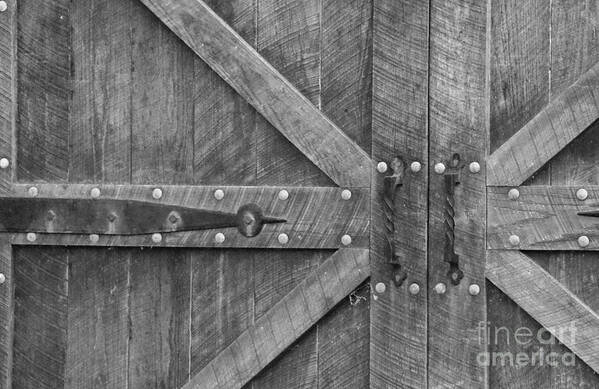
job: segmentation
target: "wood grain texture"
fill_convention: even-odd
[[[531,259],[522,253],[510,251],[494,251],[489,252],[487,259],[486,274],[488,279],[525,310],[551,333],[597,372],[599,368],[599,361],[596,351],[599,346],[599,315]]]
[[[328,119],[299,91],[266,61],[221,19],[201,1],[187,0],[175,3],[167,0],[142,0],[150,9],[203,59],[260,113],[280,131],[304,154],[340,186],[355,186],[368,187],[370,182],[371,162],[367,154]]]
[[[0,28],[3,32],[0,36],[0,67],[4,70],[0,75],[0,155],[10,160],[10,168],[0,170],[0,185],[5,187],[11,184],[15,171],[15,157],[16,151],[13,146],[14,141],[14,137],[13,133],[15,125],[16,95],[17,64],[16,60],[17,14],[15,0],[6,1],[8,9],[4,12],[0,18]]]
[[[67,301],[68,287],[67,248],[23,248],[16,251],[14,270],[14,340],[13,349],[14,357],[12,369],[12,387],[2,382],[2,387],[29,388],[63,388],[65,383],[64,378],[67,343]]]
[[[407,388],[425,388],[427,379],[426,360],[427,295],[426,290],[427,205],[428,127],[428,55],[429,11],[428,2],[385,0],[375,0],[373,14],[372,157],[374,161],[385,161],[390,166],[393,159],[398,156],[402,158],[405,168],[413,161],[421,162],[423,170],[417,174],[406,173],[401,187],[395,192],[396,211],[395,236],[389,237],[395,240],[396,252],[409,277],[400,288],[393,284],[392,254],[389,249],[388,235],[384,222],[383,175],[377,173],[373,182],[371,194],[372,214],[371,244],[372,286],[382,281],[387,287],[384,294],[372,293],[370,313],[370,388],[386,388],[401,385]],[[408,285],[415,282],[424,289],[418,296],[408,294]]]
[[[521,196],[516,200],[509,200],[507,193],[512,188],[504,187],[488,187],[487,247],[491,249],[534,250],[599,250],[599,218],[579,216],[578,212],[599,210],[599,186],[584,186],[590,195],[586,201],[577,200],[576,193],[581,187],[575,186],[524,186],[518,188]],[[590,242],[589,246],[582,248],[578,245],[577,238],[583,235],[589,236]],[[517,235],[520,239],[520,245],[512,246],[509,242],[510,235]]]
[[[66,369],[65,388],[126,388],[128,383],[130,322],[130,272],[131,252],[117,254],[113,251],[102,249],[79,248],[70,250],[69,271],[69,288]]]
[[[342,200],[341,195],[342,189],[333,187],[204,187],[182,186],[162,186],[163,198],[159,203],[180,205],[188,207],[235,213],[242,204],[253,203],[258,204],[266,215],[284,218],[288,223],[267,225],[258,236],[253,238],[245,238],[234,228],[226,229],[171,233],[163,234],[162,246],[211,247],[324,248],[337,248],[341,246],[341,238],[345,233],[352,237],[351,247],[364,247],[368,246],[369,220],[369,202],[367,189],[352,189],[352,197],[348,200]],[[98,242],[92,243],[87,236],[39,234],[35,244],[48,245],[57,245],[144,246],[157,246],[151,240],[151,235],[144,235],[127,237],[119,236],[101,236]],[[156,202],[152,197],[153,186],[101,185],[100,189],[103,197],[108,198],[138,200]],[[93,185],[83,184],[61,185],[41,184],[37,186],[40,197],[67,198],[88,198]],[[17,185],[5,195],[18,196],[27,196],[28,185]],[[225,233],[226,239],[224,243],[218,245],[214,240],[214,235],[218,232]],[[22,235],[15,235],[14,244],[30,244]],[[213,194],[216,189],[222,189],[225,193],[223,200],[216,200]],[[290,197],[286,200],[280,200],[277,195],[281,189],[287,190]],[[288,234],[289,240],[287,244],[280,244],[277,237],[282,233]]]
[[[486,321],[486,293],[484,289],[485,226],[485,168],[482,162],[480,173],[471,174],[467,166],[473,161],[483,162],[485,156],[488,125],[486,121],[486,61],[487,3],[479,1],[436,1],[431,2],[430,37],[430,119],[429,190],[428,270],[428,386],[434,388],[449,385],[460,387],[485,387],[487,383],[487,370],[476,361],[476,355],[486,349],[484,342],[480,341],[476,329],[481,321]],[[447,214],[455,226],[453,251],[459,258],[458,267],[465,275],[459,284],[454,286],[448,274],[450,267],[446,260]],[[448,190],[445,177],[435,173],[432,167],[440,161],[447,166],[447,173],[456,173],[459,184],[453,188],[452,210],[448,206]],[[458,153],[463,167],[451,170],[449,166],[454,154]],[[438,295],[432,289],[439,282],[447,283],[447,293]],[[471,284],[480,285],[481,293],[472,297],[467,291]]]
[[[5,275],[6,279],[4,287],[0,289],[0,387],[10,388],[12,384],[13,351],[14,315],[14,282],[13,247],[10,245],[9,238],[5,233],[0,236],[0,271]]]
[[[189,380],[190,334],[190,295],[191,265],[189,252],[185,250],[154,249],[154,250],[137,250],[132,252],[130,267],[129,324],[128,362],[128,385],[132,388],[179,388]]]
[[[334,254],[245,331],[185,385],[184,388],[215,388],[219,387],[240,388],[295,340],[300,336],[350,292],[369,276],[368,250],[359,249],[341,249]]]
[[[257,159],[256,142],[257,136],[255,122],[258,116],[253,107],[217,74],[201,59],[196,56],[194,70],[196,87],[194,91],[194,131],[193,135],[194,147],[194,173],[195,183],[205,185],[227,184],[232,185],[254,185],[256,181]],[[255,47],[256,41],[256,19],[257,9],[255,0],[236,0],[228,1],[212,0],[205,2],[249,44]]]
[[[557,96],[540,112],[520,130],[487,158],[488,180],[488,185],[520,185],[574,139],[584,131],[599,118],[599,104],[596,99],[594,91],[599,83],[599,64],[594,66],[581,76],[574,84]]]
[[[72,88],[72,102],[70,106],[69,157],[69,167],[68,178],[70,182],[116,182],[125,183],[130,181],[131,153],[132,101],[135,96],[132,86],[132,57],[135,50],[132,40],[133,25],[132,20],[139,11],[145,11],[143,6],[132,0],[118,1],[100,1],[87,0],[72,2],[70,12],[71,16],[72,66],[71,82]]]
[[[69,103],[72,91],[70,83],[71,69],[70,55],[71,51],[69,1],[65,0],[40,4],[35,1],[25,0],[18,3],[18,32],[17,79],[18,85],[16,126],[18,135],[17,144],[17,175],[20,180],[28,180],[66,181],[68,172]]]

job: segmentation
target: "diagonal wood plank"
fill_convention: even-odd
[[[520,185],[588,127],[599,118],[599,96],[595,90],[599,87],[599,62],[581,76],[576,82],[555,98],[540,112],[492,154],[487,158],[487,185]]]
[[[141,0],[153,12],[198,55],[292,143],[339,186],[369,187],[372,164],[368,155],[321,112],[275,69],[203,2],[199,0]]]
[[[599,373],[599,354],[595,351],[599,349],[599,315],[531,259],[521,252],[490,250],[487,256],[486,277],[527,312],[573,352],[593,369]]]
[[[582,211],[592,211],[599,210],[599,186],[585,186],[584,190],[588,192],[588,198],[584,201],[579,200],[576,194],[582,188],[575,186],[535,186],[519,186],[519,198],[514,200],[508,198],[509,187],[488,187],[487,192],[488,205],[487,210],[487,247],[492,249],[529,250],[599,250],[599,218],[577,215]],[[581,247],[577,240],[582,236],[587,236],[589,240],[588,245]],[[513,235],[519,236],[519,244],[512,245],[509,238]]]
[[[369,251],[365,249],[340,249],[324,262],[303,281],[262,316],[210,362],[182,388],[185,389],[240,388],[272,361],[311,327],[341,300],[369,276]]]

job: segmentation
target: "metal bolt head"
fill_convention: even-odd
[[[377,164],[377,170],[379,173],[383,173],[387,172],[388,168],[387,164],[384,162],[382,161]]]
[[[1,169],[5,169],[9,167],[10,163],[8,159],[6,158],[1,158],[0,161],[0,167]]]
[[[35,197],[37,196],[39,192],[37,187],[36,187],[33,186],[28,189],[28,193],[31,197]]]
[[[386,291],[386,287],[385,283],[381,282],[380,282],[375,285],[375,291],[380,294],[384,293]]]
[[[435,173],[439,174],[443,174],[445,172],[446,168],[444,164],[440,162],[436,164],[435,163],[434,169]]]
[[[578,238],[578,245],[583,248],[589,246],[590,242],[590,240],[588,236],[584,235]]]
[[[220,201],[221,200],[224,198],[224,191],[220,189],[216,189],[218,190],[215,190],[214,195],[215,199]]]
[[[26,238],[29,242],[35,242],[37,238],[37,235],[34,233],[27,233]]]
[[[352,243],[352,239],[351,236],[346,234],[341,237],[341,241],[343,245],[347,246],[351,244]]]
[[[342,191],[341,196],[343,200],[349,200],[351,198],[352,194],[350,190],[346,189]]]
[[[509,238],[509,243],[513,246],[518,246],[520,244],[520,240],[519,236],[515,235],[511,235]]]
[[[101,194],[101,193],[100,189],[96,187],[91,189],[90,194],[92,198],[99,198]]]
[[[471,284],[468,289],[470,295],[475,296],[479,295],[481,290],[480,291],[480,286],[477,284]]]
[[[408,288],[410,293],[410,294],[415,295],[419,293],[420,291],[420,286],[416,283],[411,283]]]
[[[508,194],[508,198],[512,200],[516,200],[519,198],[520,194],[519,190],[515,188],[513,188],[509,190]]]
[[[480,164],[477,162],[475,161],[470,163],[469,168],[470,172],[474,174],[479,173],[481,169]]]
[[[158,233],[154,233],[151,238],[154,243],[160,243],[162,240],[162,234]]]
[[[410,168],[413,173],[416,173],[420,171],[422,167],[421,163],[417,161],[415,161],[411,163]]]
[[[222,233],[217,233],[215,236],[214,241],[219,244],[223,243],[225,240],[225,235]]]
[[[288,191],[283,189],[278,194],[278,198],[283,201],[287,200],[289,196],[289,195]]]
[[[443,294],[445,293],[447,288],[446,289],[446,284],[442,283],[437,283],[434,288],[434,291],[438,294]]]
[[[281,244],[287,244],[289,240],[288,234],[282,233],[278,235],[278,242]]]
[[[0,1],[0,12],[5,12],[8,8],[7,2],[5,1]]]
[[[5,275],[2,273],[0,273],[0,284],[1,284],[5,283],[6,279]]]
[[[588,197],[588,191],[582,188],[576,192],[576,195],[577,199],[583,201],[587,199]]]
[[[157,200],[161,199],[163,196],[163,191],[159,188],[154,188],[152,192],[152,197]]]
[[[99,235],[97,234],[90,234],[89,237],[90,242],[95,243],[97,243],[99,240]]]

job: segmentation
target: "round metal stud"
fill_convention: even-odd
[[[289,196],[289,195],[288,191],[283,189],[278,194],[278,198],[283,201],[287,200]]]
[[[6,158],[0,158],[0,167],[1,169],[5,169],[9,167],[10,163],[8,159]]]
[[[520,240],[519,236],[515,235],[511,235],[509,238],[509,243],[513,246],[518,246],[520,244]]]
[[[435,173],[439,174],[443,174],[445,172],[446,168],[444,164],[440,162],[436,164],[435,163],[434,169]]]
[[[162,240],[162,234],[158,233],[154,233],[151,238],[154,243],[160,243]]]
[[[215,236],[214,241],[219,244],[223,243],[225,240],[225,235],[222,233],[217,233]]]
[[[99,198],[101,194],[101,192],[99,188],[96,187],[91,189],[90,194],[92,198]]]
[[[1,284],[5,283],[6,279],[5,275],[2,273],[0,273],[0,284]]]
[[[588,191],[582,188],[576,192],[576,195],[577,199],[583,201],[587,199],[588,197]]]
[[[90,234],[89,237],[90,242],[95,243],[97,243],[99,240],[99,235],[97,234]]]
[[[5,12],[8,8],[7,2],[5,1],[0,1],[0,12]]]
[[[445,293],[447,288],[446,289],[446,284],[442,283],[439,283],[435,285],[434,290],[437,294],[443,294]]]
[[[387,164],[384,162],[382,161],[377,164],[377,170],[379,173],[383,173],[387,172],[388,168]]]
[[[215,190],[214,195],[215,199],[220,201],[221,200],[224,198],[224,191],[220,189],[216,189],[218,190]]]
[[[37,235],[34,233],[27,233],[26,238],[29,242],[35,242],[37,238]]]
[[[342,244],[346,246],[350,245],[352,243],[352,239],[351,236],[346,234],[347,235],[343,235],[341,239]]]
[[[152,192],[152,197],[157,200],[161,199],[163,196],[163,191],[159,188],[154,188]]]
[[[350,190],[346,189],[344,189],[341,194],[341,196],[343,200],[349,200],[351,198],[352,194]]]
[[[381,282],[380,282],[375,285],[375,291],[380,294],[384,293],[386,291],[386,287],[385,283]]]
[[[480,286],[477,284],[470,284],[468,290],[470,295],[475,296],[477,296],[479,293],[480,295]]]
[[[415,295],[419,293],[420,291],[420,287],[417,283],[414,283],[410,284],[408,289],[409,289],[410,294]]]
[[[37,196],[39,192],[37,187],[36,187],[33,186],[28,189],[28,193],[31,197],[35,197]]]
[[[422,167],[421,163],[417,161],[415,161],[411,163],[410,168],[413,173],[415,173],[420,172],[420,171]]]
[[[282,233],[278,235],[278,242],[283,245],[288,243],[289,239],[288,235],[284,233]]]
[[[588,236],[584,235],[578,238],[578,245],[583,248],[589,246],[590,242],[590,240]]]
[[[519,198],[520,194],[519,190],[515,188],[513,188],[509,190],[508,194],[508,198],[512,200],[516,200]]]
[[[475,174],[480,172],[481,168],[479,163],[475,161],[470,163],[469,168],[470,172]]]

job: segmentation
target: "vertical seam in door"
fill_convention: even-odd
[[[190,276],[189,283],[190,281],[189,288],[189,324],[188,351],[188,372],[187,381],[191,380],[192,349],[192,323],[193,301],[193,259],[192,252],[193,251],[189,250],[186,255],[189,263],[189,272]]]
[[[430,212],[430,181],[431,177],[430,162],[430,154],[431,150],[430,143],[430,107],[431,97],[430,93],[431,79],[431,28],[432,0],[428,0],[428,7],[427,36],[427,76],[426,123],[426,142],[427,148],[425,158],[426,156],[427,177],[425,185],[427,194],[426,199],[427,205],[426,209],[425,244],[426,247],[425,252],[425,271],[424,284],[426,296],[425,300],[426,302],[424,307],[426,316],[425,327],[425,334],[426,340],[425,351],[426,355],[425,360],[425,388],[429,387],[429,369],[428,352],[429,346],[428,342],[429,336],[429,314],[428,309],[429,301],[428,296],[429,286],[429,234]]]

